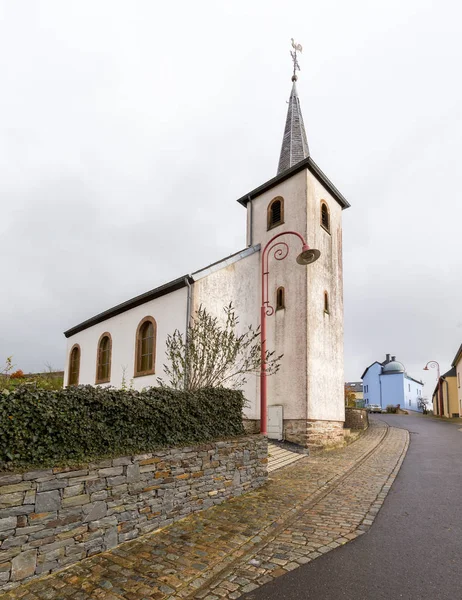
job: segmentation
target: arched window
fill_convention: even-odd
[[[267,228],[268,230],[281,224],[283,224],[284,220],[284,200],[280,195],[271,201],[268,207],[267,218]]]
[[[276,296],[276,310],[284,309],[285,307],[285,292],[284,287],[280,287],[277,289]]]
[[[111,364],[112,342],[111,336],[107,331],[101,335],[98,343],[97,362],[96,383],[106,383],[110,381],[111,373]]]
[[[141,321],[137,329],[136,342],[135,370],[134,375],[135,377],[153,374],[155,373],[156,336],[157,327],[155,319],[152,317],[148,316]]]
[[[324,311],[325,313],[329,313],[329,300],[327,291],[325,291],[324,294]]]
[[[330,232],[330,218],[329,209],[327,205],[324,201],[321,201],[321,224],[324,229],[328,232]]]
[[[75,344],[72,348],[70,353],[69,360],[68,382],[68,386],[78,385],[79,381],[80,359],[81,352],[79,344]]]

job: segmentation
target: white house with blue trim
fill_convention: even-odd
[[[406,372],[404,365],[393,356],[387,353],[385,362],[374,361],[364,372],[361,378],[363,382],[363,390],[365,406],[373,404],[381,406],[384,411],[388,405],[400,405],[401,409],[423,412],[420,403],[422,395],[423,382],[410,377]]]

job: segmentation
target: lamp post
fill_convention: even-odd
[[[429,370],[429,368],[428,367],[437,369],[438,386],[439,396],[439,408],[440,416],[443,416],[444,411],[443,406],[443,402],[442,389],[440,377],[440,367],[438,362],[436,361],[429,361],[426,365],[423,370]]]
[[[268,298],[268,283],[269,269],[268,265],[269,255],[274,249],[273,257],[277,260],[282,260],[286,258],[289,252],[289,247],[287,243],[282,241],[274,242],[278,238],[284,235],[294,235],[298,237],[302,244],[302,250],[296,260],[299,265],[307,265],[314,262],[320,257],[320,250],[310,248],[301,234],[294,231],[285,231],[274,236],[265,246],[262,255],[261,289],[262,293],[261,316],[261,352],[260,383],[260,432],[267,436],[267,395],[266,350],[266,317],[274,314],[274,308],[270,304]]]

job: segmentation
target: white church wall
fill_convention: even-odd
[[[124,366],[126,370],[125,376],[128,386],[133,379],[133,387],[138,390],[147,387],[157,385],[157,377],[163,377],[163,366],[165,362],[166,338],[177,329],[184,333],[186,322],[187,288],[183,288],[138,306],[86,329],[68,338],[64,379],[66,385],[68,379],[69,353],[74,344],[79,344],[81,349],[79,384],[88,384],[95,385],[97,358],[97,345],[101,335],[105,332],[110,332],[112,339],[111,378],[109,383],[101,385],[120,387],[122,382]],[[134,378],[136,333],[139,322],[146,316],[152,316],[156,320],[157,328],[155,367],[155,374]]]
[[[225,314],[223,309],[232,301],[243,332],[251,324],[256,328],[259,324],[259,251],[249,256],[202,277],[200,273],[194,275],[195,280],[193,294],[193,311],[197,310],[201,304],[205,307],[210,314],[224,320]],[[259,406],[259,381],[257,376],[250,375],[246,384],[243,388],[243,392],[248,404],[244,412],[245,417],[249,419],[259,419],[260,415]]]
[[[279,404],[283,405],[284,419],[307,419],[306,390],[307,385],[306,374],[306,277],[305,270],[311,267],[297,265],[295,260],[301,249],[301,243],[294,235],[281,236],[280,240],[289,245],[289,255],[282,261],[276,260],[272,253],[269,257],[269,283],[268,287],[270,304],[276,309],[276,289],[282,285],[285,290],[285,308],[267,317],[267,341],[268,349],[275,350],[276,354],[283,354],[280,371],[275,375],[268,378],[268,405]],[[302,171],[252,200],[252,244],[261,243],[260,261],[264,245],[274,236],[285,231],[295,230],[305,236],[306,226],[306,175]],[[267,231],[267,209],[270,201],[277,196],[282,196],[284,200],[284,223]],[[261,262],[256,277],[259,292],[258,307],[261,301],[260,284]]]
[[[307,304],[308,336],[307,343],[308,419],[343,421],[345,416],[344,399],[343,330],[343,286],[342,263],[342,208],[309,171],[305,171],[307,178],[308,199],[307,204],[307,242],[312,247],[318,248],[321,252],[321,257],[313,264],[307,267]],[[330,234],[321,225],[321,199],[327,203],[330,216]],[[328,292],[329,310],[327,314],[324,310],[324,292]]]

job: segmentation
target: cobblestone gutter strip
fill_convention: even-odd
[[[363,490],[353,487],[355,495],[343,497],[341,493],[352,477],[366,469],[362,485],[368,485],[370,475],[369,458],[377,455],[376,449],[384,447],[390,437],[382,422],[372,427],[356,442],[344,450],[298,461],[295,466],[276,472],[267,486],[217,507],[189,517],[161,531],[124,544],[113,550],[86,560],[61,572],[18,588],[2,596],[6,600],[62,600],[66,598],[77,600],[99,599],[104,600],[159,600],[197,597],[234,598],[314,558],[320,548],[333,544],[345,543],[360,524],[380,490],[376,488],[374,498],[363,499]],[[381,489],[393,467],[373,484]],[[322,514],[320,524],[316,524],[311,511]],[[342,510],[332,502],[340,493]],[[364,503],[355,507],[355,499]]]
[[[405,440],[403,449],[392,472],[390,474],[387,480],[383,486],[375,501],[371,506],[367,514],[358,528],[359,531],[364,532],[368,531],[383,504],[385,499],[389,492],[405,458],[410,442],[410,436],[408,430],[403,430],[405,436]]]

